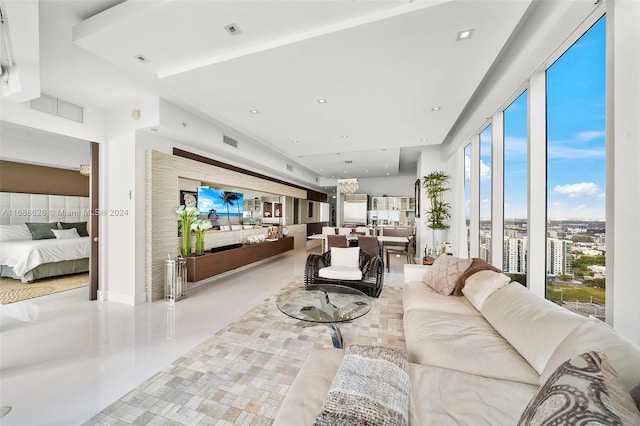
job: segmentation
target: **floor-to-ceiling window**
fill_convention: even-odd
[[[603,17],[593,26],[547,70],[547,250],[546,254],[547,298],[578,312],[603,317],[605,297],[605,75],[605,18]]]
[[[513,279],[526,285],[527,261],[527,252],[528,162],[528,95],[525,90],[504,112],[504,232],[503,271]]]
[[[471,244],[470,233],[471,211],[471,144],[468,144],[464,150],[464,182],[465,206],[466,239],[467,237],[466,248],[467,256],[471,258]]]
[[[492,263],[491,239],[492,223],[492,194],[491,189],[492,167],[492,125],[488,125],[480,134],[480,224],[479,247],[479,257],[487,262]]]

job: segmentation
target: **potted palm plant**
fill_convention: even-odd
[[[449,190],[448,184],[451,177],[443,171],[435,171],[423,177],[423,187],[430,204],[426,211],[427,225],[434,233],[433,237],[434,239],[433,243],[435,246],[435,231],[444,231],[449,229],[449,225],[446,220],[450,218],[450,204],[444,200],[444,193]]]

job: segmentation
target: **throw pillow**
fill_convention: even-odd
[[[68,229],[75,228],[77,231],[79,236],[82,237],[88,237],[89,235],[87,228],[87,222],[78,222],[70,223],[60,222],[61,228],[64,229]]]
[[[484,270],[491,270],[499,273],[503,272],[501,270],[495,267],[484,260],[479,258],[472,258],[472,262],[469,268],[459,277],[452,295],[459,296],[463,296],[462,289],[464,288],[467,277],[468,278],[477,272]]]
[[[640,383],[630,390],[630,394],[636,405],[639,410],[640,410]]]
[[[51,223],[26,223],[32,236],[32,240],[50,239],[54,239],[56,237],[52,231],[54,229],[58,229],[57,222],[53,222]]]
[[[345,350],[345,355],[332,384],[321,411],[315,420],[314,426],[345,425],[408,425],[409,396],[410,384],[408,371],[409,367],[406,354],[398,349],[389,347],[352,345]]]
[[[72,229],[61,230],[53,229],[52,231],[57,239],[79,238],[78,232],[77,232],[76,228],[70,228]]]
[[[357,247],[347,248],[331,247],[331,266],[339,266],[344,267],[355,268],[359,269],[359,253],[360,249]]]
[[[471,264],[473,260],[446,255],[442,255],[437,258],[424,277],[424,282],[439,293],[445,295],[451,295],[456,285],[458,279]]]
[[[562,364],[539,390],[530,402],[520,418],[518,426],[538,426],[567,424],[612,425],[640,425],[640,414],[623,382],[610,364],[605,354],[600,351],[590,351],[582,354]]]
[[[489,270],[482,270],[467,278],[465,287],[462,290],[463,295],[471,302],[478,311],[481,310],[486,300],[496,291],[510,283],[511,279],[507,275]]]

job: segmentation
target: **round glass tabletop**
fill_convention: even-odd
[[[324,323],[335,323],[349,321],[360,317],[371,311],[371,298],[364,293],[356,289],[344,286],[327,284],[319,284],[314,286],[294,288],[279,295],[276,301],[277,308],[285,314],[296,319],[309,322]]]

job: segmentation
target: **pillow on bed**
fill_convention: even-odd
[[[0,242],[12,241],[27,240],[31,240],[32,238],[31,232],[30,232],[28,227],[24,224],[16,224],[14,225],[0,225]]]
[[[79,236],[76,228],[72,228],[70,229],[58,230],[56,229],[52,230],[57,240],[58,239],[79,238]]]
[[[57,222],[51,223],[26,223],[26,225],[29,229],[32,236],[32,240],[52,239],[56,238],[52,230],[54,229],[58,229]]]
[[[60,222],[60,225],[63,230],[75,228],[77,232],[80,237],[87,237],[90,235],[89,234],[87,230],[87,222],[78,222],[70,223]]]

